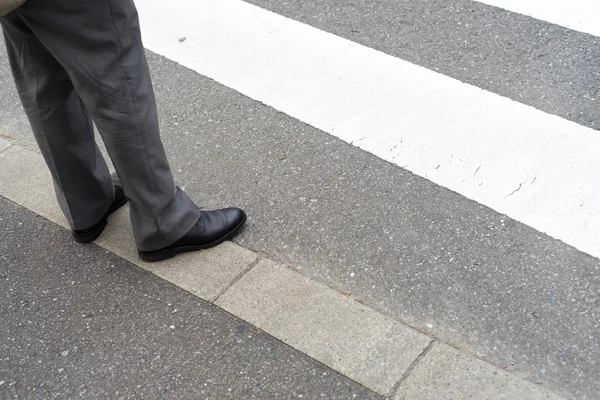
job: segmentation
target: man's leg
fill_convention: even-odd
[[[200,212],[190,198],[175,186],[159,134],[156,106],[143,46],[141,40],[137,12],[132,0],[94,0],[74,2],[70,0],[30,0],[15,12],[67,72],[77,92],[90,111],[104,141],[131,206],[131,218],[138,249],[142,251],[151,251],[165,247],[183,237],[196,223],[200,217]]]
[[[18,91],[38,145],[51,172],[59,204],[71,227],[76,230],[86,229],[97,223],[103,216],[113,201],[115,194],[108,168],[95,142],[91,118],[76,92],[66,71],[39,41],[19,16],[14,13],[0,19],[4,30],[8,55]]]

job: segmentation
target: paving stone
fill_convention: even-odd
[[[4,139],[0,138],[0,152],[8,148],[12,145],[12,143]]]
[[[4,151],[0,152],[0,194],[14,202],[25,207],[62,226],[68,228],[68,224],[59,207],[56,199],[50,174],[40,154],[14,145]]]
[[[263,260],[245,275],[216,301],[217,305],[253,324],[285,342],[380,394],[387,395],[411,364],[428,345],[431,339],[345,296],[290,269],[268,260]]]
[[[445,344],[437,343],[416,366],[407,378],[400,386],[396,394],[396,400],[439,399],[470,399],[519,400],[523,399],[534,400],[560,400],[560,397],[549,392],[532,383],[497,368],[492,365],[463,353]]]

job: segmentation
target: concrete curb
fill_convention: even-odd
[[[381,395],[404,399],[464,398],[539,399],[558,399],[562,398],[530,382],[439,342],[322,284],[231,242],[206,251],[184,254],[165,262],[150,264],[138,259],[125,206],[113,215],[107,229],[95,243],[111,252],[254,325],[282,341]],[[56,203],[51,180],[41,155],[0,139],[0,195],[68,229],[68,225]]]

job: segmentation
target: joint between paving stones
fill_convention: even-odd
[[[2,142],[3,140],[4,139],[0,138],[0,153],[2,153],[10,149],[15,146],[12,142],[4,140],[7,144],[5,145],[4,146]]]
[[[236,283],[259,263],[264,259],[255,252],[256,259],[252,262],[241,272],[226,285],[214,298],[209,301],[212,303],[216,303],[218,299],[230,289]]]
[[[389,399],[393,399],[396,393],[403,382],[409,377],[412,372],[423,358],[427,355],[438,342],[434,338],[425,349],[419,354],[392,388],[386,397]]]

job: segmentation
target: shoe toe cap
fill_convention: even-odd
[[[238,208],[227,208],[222,210],[223,215],[227,221],[228,225],[232,225],[236,226],[242,223],[246,220],[246,215],[244,211]]]

